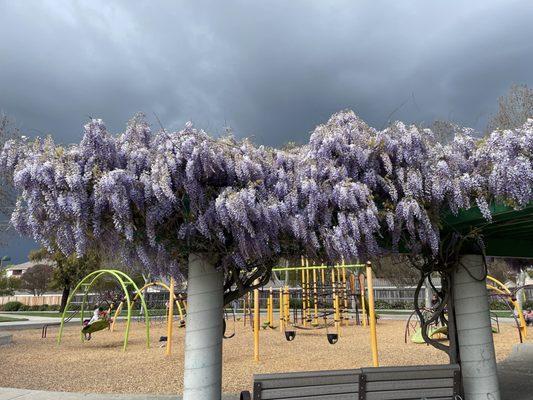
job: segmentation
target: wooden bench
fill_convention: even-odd
[[[319,371],[254,375],[253,396],[248,390],[241,393],[240,400],[342,400],[391,400],[412,399],[457,400],[461,390],[460,369],[457,364],[437,365],[369,368],[345,370]]]

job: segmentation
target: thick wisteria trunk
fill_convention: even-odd
[[[200,255],[189,255],[189,266],[187,292],[187,307],[185,345],[184,376],[184,387],[183,400],[216,400],[221,398],[222,368],[222,343],[223,327],[222,323],[223,301],[223,273],[216,270],[212,264]]]
[[[484,272],[482,256],[468,255],[461,258],[462,265],[454,272],[454,296],[458,344],[461,363],[461,369],[465,398],[469,400],[484,400],[488,399],[499,400],[500,396],[495,354],[488,299],[485,279],[478,279],[483,278]]]

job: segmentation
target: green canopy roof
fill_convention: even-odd
[[[482,215],[478,207],[474,207],[468,210],[460,212],[457,216],[447,215],[443,220],[443,233],[454,230],[462,234],[466,234],[474,230],[481,234],[485,245],[485,251],[488,256],[503,257],[533,258],[533,204],[529,204],[525,208],[518,210],[502,205],[492,205],[490,208],[493,217],[492,222],[488,222]]]

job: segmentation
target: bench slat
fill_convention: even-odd
[[[263,389],[290,388],[294,387],[307,386],[332,385],[337,384],[343,384],[358,383],[359,379],[359,375],[351,374],[345,374],[347,375],[327,376],[321,376],[303,377],[287,379],[288,378],[282,378],[263,380],[255,379],[254,382],[260,382]]]
[[[392,400],[415,399],[425,398],[426,399],[432,399],[442,397],[453,397],[453,388],[438,388],[436,389],[419,389],[411,390],[375,392],[371,392],[366,394],[366,400]]]
[[[454,374],[454,370],[447,370],[441,369],[439,370],[413,371],[391,372],[375,372],[365,373],[368,382],[386,381],[395,380],[412,380],[413,378],[418,379],[426,379],[449,378],[453,378]]]
[[[278,400],[352,400],[357,399],[357,395],[355,394],[350,393],[348,394],[338,394],[326,395],[310,396],[296,397],[280,399]]]
[[[362,369],[344,369],[342,370],[326,370],[312,371],[290,372],[279,373],[263,374],[253,374],[254,381],[264,381],[272,379],[286,379],[311,377],[336,376],[343,375],[360,374]]]
[[[366,387],[367,392],[378,391],[409,389],[440,388],[453,388],[454,382],[454,378],[428,379],[420,379],[416,376],[413,376],[411,380],[387,381],[367,382]]]
[[[338,395],[343,394],[350,394],[354,395],[358,393],[358,384],[350,383],[352,384],[340,384],[316,386],[299,387],[276,389],[263,389],[261,393],[261,399],[269,400],[278,399],[289,399],[298,398],[306,396]]]
[[[437,364],[439,365],[432,364],[429,365],[418,365],[408,366],[386,367],[366,367],[361,369],[364,373],[381,372],[397,372],[412,371],[445,370],[460,370],[459,364]]]

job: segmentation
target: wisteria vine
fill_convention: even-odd
[[[268,280],[270,267],[282,256],[301,254],[323,262],[371,258],[385,252],[438,253],[440,240],[439,226],[442,214],[477,206],[488,221],[491,217],[488,204],[496,201],[519,209],[533,200],[533,119],[517,129],[496,131],[480,140],[468,129],[459,129],[448,144],[439,143],[431,131],[397,122],[382,131],[369,127],[351,111],[341,111],[313,131],[308,144],[287,150],[256,146],[249,141],[226,136],[215,138],[189,123],[179,132],[160,131],[153,134],[142,113],[134,116],[123,133],[112,136],[100,119],[92,119],[85,125],[83,138],[79,144],[64,146],[55,144],[51,138],[12,140],[6,143],[0,157],[0,168],[11,175],[19,196],[10,221],[20,233],[33,238],[47,247],[57,246],[66,254],[84,254],[90,246],[106,246],[120,251],[125,263],[140,263],[157,275],[186,273],[188,253],[203,253],[226,271],[226,288],[239,287],[235,297],[257,280]]]

